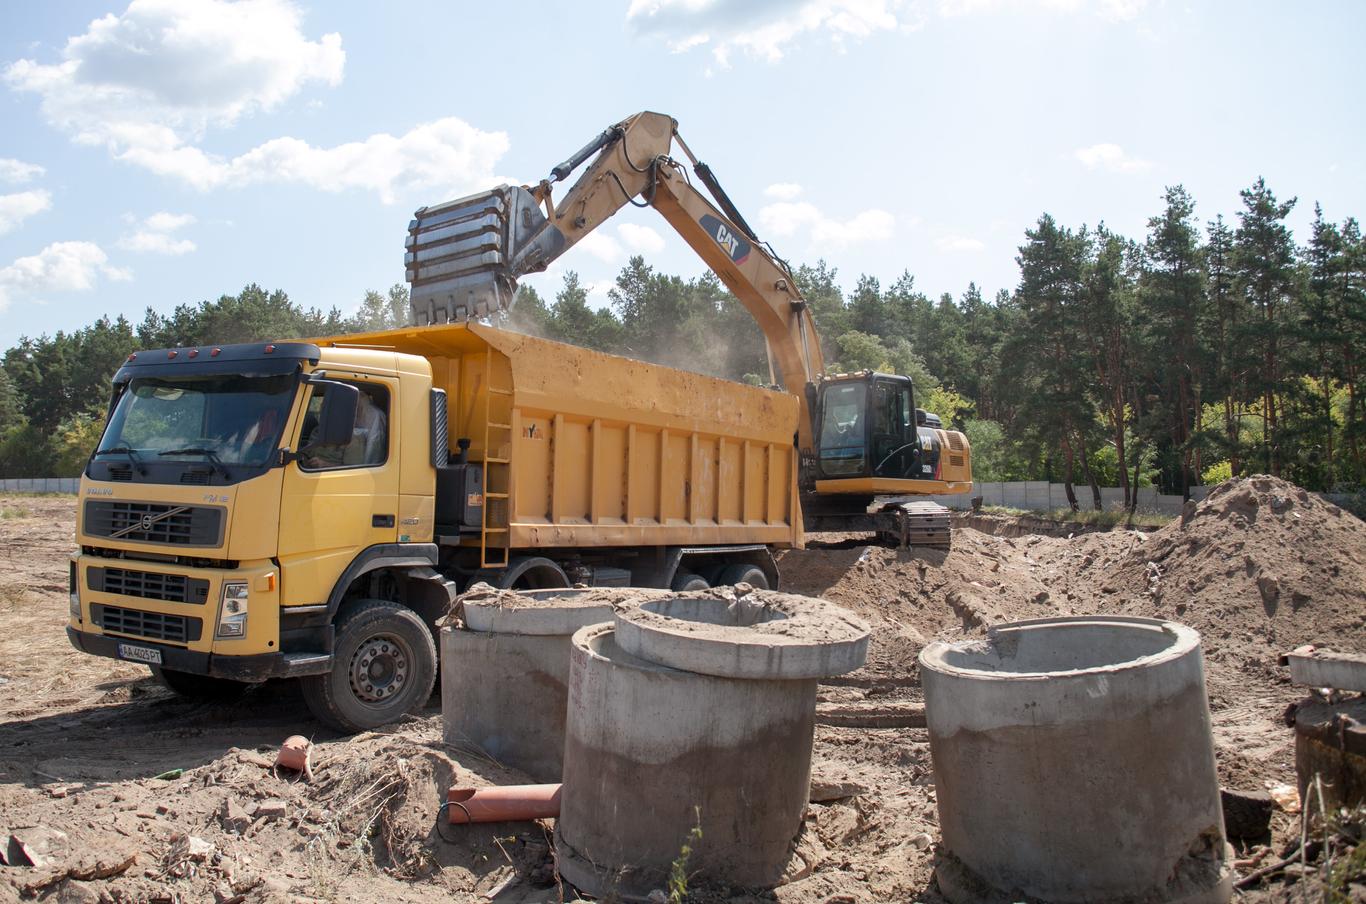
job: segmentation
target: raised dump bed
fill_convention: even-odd
[[[1051,902],[1225,902],[1232,896],[1199,638],[1195,631],[1179,624],[1151,619],[1098,616],[1025,621],[994,628],[985,641],[930,644],[920,657],[943,843],[935,873],[942,892],[957,904],[1035,900]]]

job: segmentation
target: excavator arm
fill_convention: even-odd
[[[418,211],[409,228],[407,263],[415,323],[447,322],[491,315],[510,306],[518,278],[543,269],[627,204],[654,207],[744,305],[764,334],[773,366],[784,387],[801,399],[802,410],[797,443],[805,456],[813,452],[811,388],[823,373],[820,343],[811,314],[788,270],[764,247],[724,193],[707,166],[696,160],[677,132],[677,122],[664,114],[641,112],[609,128],[566,161],[553,168],[549,178],[532,187],[505,187]],[[693,184],[683,165],[670,156],[675,140],[693,165],[693,171],[717,201],[715,205]],[[557,204],[552,197],[552,187],[596,154],[596,158]]]

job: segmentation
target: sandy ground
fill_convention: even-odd
[[[336,737],[311,720],[291,684],[268,685],[231,704],[190,704],[159,688],[142,667],[77,654],[64,638],[66,575],[74,508],[70,497],[0,497],[0,815],[0,845],[13,833],[42,853],[42,867],[0,867],[0,898],[93,902],[214,901],[548,902],[573,899],[555,880],[547,824],[438,827],[438,804],[452,783],[495,784],[525,780],[515,772],[442,745],[438,701],[399,724],[352,738]],[[992,624],[1026,617],[1107,612],[1176,618],[1202,631],[1221,782],[1227,787],[1259,791],[1294,782],[1292,735],[1280,720],[1286,705],[1302,696],[1275,663],[1275,654],[1303,642],[1366,638],[1366,524],[1284,484],[1243,482],[1154,534],[1115,530],[1072,537],[1022,533],[996,518],[958,527],[953,551],[903,551],[868,545],[867,537],[824,535],[780,558],[785,590],[826,597],[863,615],[876,629],[868,666],[821,687],[821,703],[877,720],[921,703],[915,656],[928,640],[979,636]],[[861,794],[811,805],[801,840],[797,881],[760,895],[702,889],[695,900],[799,904],[940,901],[931,879],[938,829],[928,741],[924,729],[820,725],[813,769],[822,780],[854,782]],[[275,774],[270,765],[281,740],[294,732],[315,738],[315,778],[310,784]],[[1246,901],[1299,900],[1296,885],[1279,883],[1240,895]],[[1275,848],[1297,829],[1295,816],[1277,812]]]

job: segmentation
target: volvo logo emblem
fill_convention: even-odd
[[[149,533],[155,524],[173,516],[180,514],[189,510],[190,506],[178,506],[159,513],[145,513],[137,520],[132,521],[126,526],[107,535],[112,539],[123,537],[136,532]],[[161,542],[159,541],[147,541],[151,542]]]

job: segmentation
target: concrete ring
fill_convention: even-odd
[[[840,607],[820,599],[760,590],[737,593],[725,587],[703,591],[665,595],[615,613],[616,641],[623,650],[642,659],[681,670],[724,678],[783,680],[819,678],[846,673],[860,667],[866,661],[870,629],[867,623]]]
[[[611,622],[618,608],[635,606],[641,600],[664,595],[664,591],[652,591],[633,588],[561,588],[525,591],[500,590],[487,587],[473,589],[461,597],[464,624],[468,630],[486,633],[534,635],[571,635],[581,628],[593,624]]]

